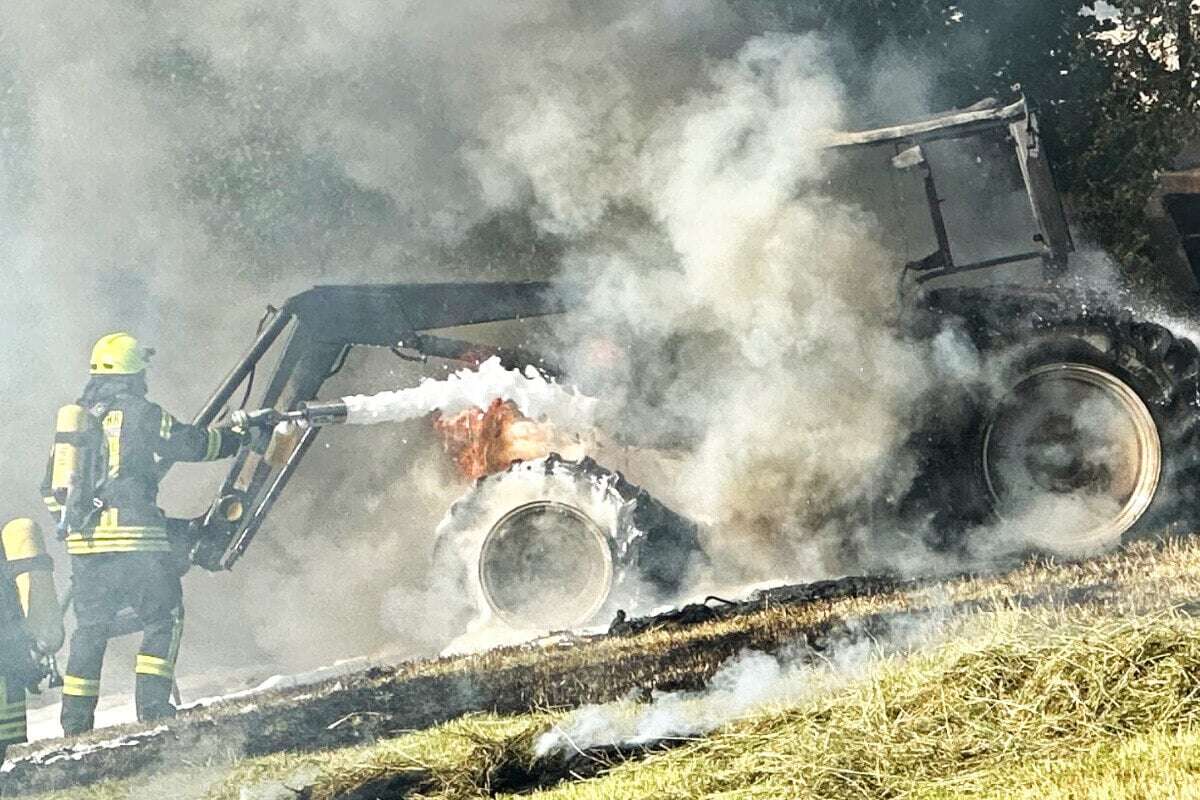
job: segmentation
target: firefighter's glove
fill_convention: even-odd
[[[242,446],[253,450],[260,453],[264,452],[271,438],[273,431],[271,427],[255,426],[243,429],[242,437]]]
[[[63,687],[63,679],[54,655],[40,654],[35,651],[33,655],[38,673],[25,688],[32,694],[41,694],[43,681],[48,689],[55,689]]]
[[[256,430],[236,421],[222,428],[222,432],[226,435],[232,436],[237,439],[240,448],[253,447],[256,441]]]

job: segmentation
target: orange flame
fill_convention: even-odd
[[[544,457],[550,453],[555,436],[552,426],[541,424],[524,416],[513,403],[497,399],[485,410],[474,408],[450,416],[438,415],[433,420],[434,427],[442,437],[447,452],[452,456],[460,473],[465,477],[472,480],[507,469],[513,462]]]

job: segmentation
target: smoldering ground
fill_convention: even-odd
[[[495,3],[290,2],[221,0],[189,7],[117,2],[13,4],[0,9],[0,147],[3,248],[8,290],[0,301],[5,365],[7,515],[31,513],[54,407],[74,397],[83,381],[86,347],[99,333],[128,328],[158,347],[151,395],[186,417],[245,347],[263,306],[317,282],[559,277],[587,299],[584,312],[554,326],[552,334],[589,389],[616,404],[629,433],[687,440],[692,447],[677,481],[659,488],[681,511],[712,522],[714,553],[740,579],[821,577],[854,509],[903,490],[914,470],[900,452],[916,398],[938,377],[939,359],[893,335],[895,260],[873,216],[827,189],[832,160],[819,147],[824,133],[851,123],[831,40],[784,32],[756,4],[719,2]],[[419,612],[434,523],[460,490],[423,425],[326,436],[235,574],[189,577],[189,619],[183,661],[191,670],[249,662],[296,670],[339,656],[388,648],[415,653],[434,647],[446,632],[425,630]],[[329,394],[388,389],[414,381],[417,371],[357,353]],[[222,470],[180,467],[170,476],[163,499],[172,514],[199,514]],[[599,335],[625,354],[600,366],[590,356]],[[412,614],[381,599],[413,595]]]
[[[936,645],[953,626],[955,618],[935,605],[935,612],[917,617],[902,615],[888,617],[871,630],[858,621],[834,636],[785,648],[774,654],[745,650],[718,668],[706,689],[692,692],[670,692],[654,695],[646,702],[629,701],[583,707],[539,737],[534,747],[537,758],[557,753],[584,753],[595,748],[642,746],[701,737],[742,718],[816,698],[865,677],[885,659],[902,658],[912,652]]]

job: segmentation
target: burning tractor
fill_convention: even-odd
[[[899,266],[903,326],[908,336],[931,338],[949,329],[968,340],[995,368],[988,384],[940,387],[940,402],[956,413],[932,416],[910,442],[922,474],[893,508],[898,519],[924,519],[939,548],[963,547],[962,532],[1039,509],[1054,508],[1055,527],[1032,535],[1027,549],[1074,554],[1109,550],[1131,536],[1195,523],[1200,483],[1200,352],[1192,342],[1064,283],[1074,247],[1031,111],[1020,101],[1009,105],[988,104],[893,128],[835,135],[829,148],[883,162],[915,192],[901,236],[926,244],[928,254]],[[436,422],[474,486],[452,508],[438,530],[435,576],[445,588],[447,602],[518,628],[545,630],[577,626],[673,593],[705,559],[697,526],[583,452],[570,454],[507,403],[497,401]],[[246,550],[321,429],[321,423],[347,419],[347,406],[312,402],[355,345],[470,363],[496,357],[506,368],[557,372],[537,354],[432,335],[435,330],[569,312],[569,304],[546,283],[481,283],[318,287],[290,299],[267,323],[254,344],[196,417],[196,424],[211,423],[268,353],[277,353],[275,372],[261,395],[259,419],[295,422],[288,436],[273,435],[242,451],[206,515],[195,521],[194,563],[213,570],[231,568]],[[1006,154],[1023,209],[1018,229],[1003,240],[1029,243],[1001,252],[955,242],[940,179],[939,158],[969,149],[972,156]],[[1174,275],[1194,291],[1197,272],[1188,267],[1189,205],[1172,194],[1161,200],[1179,240]],[[978,275],[1035,269],[1015,286],[980,285]],[[920,209],[920,232],[914,233],[913,209]]]

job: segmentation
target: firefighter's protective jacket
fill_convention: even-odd
[[[156,503],[164,462],[193,462],[214,460],[234,455],[242,438],[229,429],[207,429],[183,423],[135,390],[131,392],[128,381],[110,378],[93,383],[80,401],[80,406],[101,411],[96,416],[102,428],[105,468],[95,490],[97,510],[82,530],[69,532],[66,540],[67,552],[73,555],[130,552],[167,552],[171,551],[166,518]],[[56,496],[52,488],[53,453],[42,487],[47,506],[54,515],[60,513],[65,498]]]

